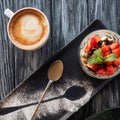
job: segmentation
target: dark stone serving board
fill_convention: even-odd
[[[105,27],[98,19],[91,24],[83,31],[82,31],[78,37],[77,37],[52,58],[49,60],[40,68],[26,80],[22,83],[7,96],[0,104],[0,120],[30,120],[30,118],[41,95],[48,81],[47,74],[48,68],[51,63],[59,59],[63,61],[64,66],[64,70],[62,78],[57,82],[53,83],[47,92],[45,97],[36,116],[36,120],[64,120],[66,119],[79,109],[79,108],[85,104],[99,91],[108,83],[112,80],[111,79],[107,80],[98,80],[90,77],[83,72],[79,63],[78,56],[78,49],[81,42],[86,35],[95,30],[101,29],[105,29]]]

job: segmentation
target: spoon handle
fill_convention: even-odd
[[[50,86],[53,81],[51,80],[50,79],[41,97],[38,103],[38,104],[35,109],[30,120],[34,120],[34,115],[35,117],[37,110],[38,112],[38,108],[39,108],[42,101],[45,95],[47,90]]]

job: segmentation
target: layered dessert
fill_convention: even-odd
[[[83,70],[91,76],[93,76],[99,78],[108,78],[116,75],[117,73],[118,75],[120,64],[120,46],[119,35],[111,31],[105,30],[98,30],[100,31],[96,31],[88,35],[82,42],[80,46],[80,59],[82,66]]]

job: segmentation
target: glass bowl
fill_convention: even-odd
[[[86,66],[86,62],[85,58],[84,58],[86,54],[85,51],[87,44],[89,43],[92,36],[99,36],[101,37],[106,36],[110,38],[110,39],[114,39],[115,42],[120,43],[120,36],[116,33],[112,31],[103,29],[101,30],[97,30],[93,32],[92,32],[85,37],[82,41],[79,47],[78,54],[79,61],[82,68],[85,73],[90,76],[94,78],[101,79],[107,79],[112,78],[119,74],[120,72],[120,67],[117,67],[117,68],[116,72],[110,75],[103,75],[97,74],[91,70]]]

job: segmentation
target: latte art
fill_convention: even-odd
[[[22,38],[23,36],[23,39],[25,39],[29,42],[33,42],[37,40],[41,37],[43,30],[43,28],[37,17],[36,17],[32,15],[27,15],[23,16],[20,20],[21,22],[21,24],[20,28],[17,28],[21,30],[19,30],[20,32]]]
[[[45,17],[45,16],[40,13],[39,13],[34,10],[26,10],[24,11],[23,9],[23,11],[17,14],[11,21],[9,29],[11,38],[13,39],[16,44],[27,45],[31,45],[38,44],[38,42],[42,41],[47,35],[49,31],[49,29],[47,21]]]

